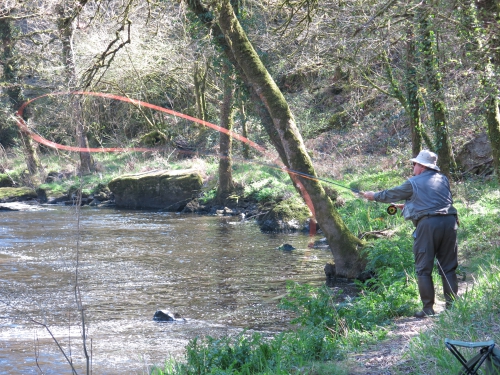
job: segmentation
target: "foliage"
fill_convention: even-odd
[[[395,270],[398,270],[397,277],[406,277],[407,272],[412,273],[413,269],[412,241],[410,234],[405,231],[403,233],[394,235],[389,239],[380,239],[369,244],[365,250],[368,259],[367,268],[371,270],[378,271],[388,267]]]
[[[386,332],[381,326],[390,323],[390,319],[400,316],[407,316],[414,312],[417,293],[415,287],[414,280],[408,276],[404,278],[398,277],[397,272],[391,268],[387,268],[377,274],[377,278],[365,284],[357,283],[360,290],[358,296],[350,296],[341,301],[328,287],[314,288],[307,285],[301,285],[290,283],[288,287],[288,294],[281,303],[282,307],[298,314],[293,322],[305,327],[313,327],[322,326],[326,328],[338,339],[345,337],[349,342],[354,343],[359,339],[359,335],[368,332],[378,338],[382,338]]]
[[[289,182],[289,178],[285,173],[278,169],[274,168],[269,168],[264,165],[257,168],[249,163],[247,164],[239,164],[235,167],[234,176],[235,180],[240,182],[244,190],[244,196],[250,199],[254,199],[258,202],[277,202],[285,197],[295,194],[295,191]]]
[[[282,333],[271,338],[267,338],[258,333],[248,334],[244,331],[235,337],[231,337],[195,339],[191,340],[186,349],[186,363],[166,366],[164,370],[157,369],[152,374],[198,374],[202,375],[209,374],[231,375],[248,374],[289,374],[291,370],[297,368],[313,361],[324,361],[336,357],[336,344],[330,335],[321,328]],[[339,374],[343,373],[342,369],[330,370],[332,374]]]
[[[454,186],[455,203],[459,213],[460,227],[458,232],[459,246],[459,250],[464,260],[464,265],[474,269],[482,263],[483,258],[500,246],[498,239],[500,231],[500,193],[498,187],[498,182],[494,180],[485,181],[481,180],[478,181],[471,180],[464,181]]]
[[[0,123],[3,125],[0,125],[0,147],[4,146],[7,147],[11,147],[16,146],[19,131],[17,127],[12,120],[10,121],[4,118],[3,114],[0,113]]]

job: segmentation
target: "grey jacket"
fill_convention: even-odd
[[[452,206],[453,202],[449,182],[447,177],[433,170],[428,169],[417,176],[412,177],[400,186],[379,192],[374,194],[374,200],[376,201],[388,203],[402,200],[406,200],[403,211],[403,215],[406,220],[411,220],[415,223],[424,216],[449,215],[457,215],[457,210]]]

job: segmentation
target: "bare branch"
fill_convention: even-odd
[[[378,11],[366,22],[362,25],[354,32],[353,36],[355,36],[360,32],[365,29],[378,17],[387,11],[397,0],[389,0],[386,4],[382,6],[382,8]]]
[[[41,326],[46,329],[50,336],[61,352],[70,366],[73,374],[78,375],[78,374],[71,361],[66,354],[56,338],[55,337],[47,324],[39,321],[35,319],[28,316],[27,319],[31,322],[37,325]],[[7,306],[13,309],[19,313],[21,313],[21,311],[8,302],[0,299],[0,303],[2,303]]]
[[[115,47],[112,47],[121,40],[120,32],[125,29],[125,23],[116,31],[114,40],[110,42],[108,46],[104,52],[99,56],[97,58],[92,67],[87,70],[83,75],[83,84],[84,88],[89,87],[93,80],[100,71],[102,71],[98,80],[94,84],[98,83],[106,71],[111,65],[118,51],[122,49],[125,45],[131,43],[131,38],[130,34],[131,26],[132,22],[128,19],[124,22],[126,22],[127,30],[127,39]]]
[[[299,30],[304,30],[300,26],[307,28],[312,21],[314,15],[317,10],[318,6],[318,0],[283,0],[279,6],[277,10],[281,10],[286,7],[290,12],[284,24],[274,30],[281,32],[282,36],[286,32],[293,20],[300,11],[305,7],[305,13],[302,17],[298,19],[295,27],[299,28]]]

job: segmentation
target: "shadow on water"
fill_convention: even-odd
[[[31,320],[46,322],[79,371],[83,366],[79,318],[74,296],[77,239],[80,239],[78,274],[89,337],[88,348],[92,353],[92,369],[95,374],[132,373],[147,373],[147,365],[162,363],[169,357],[182,358],[184,347],[191,338],[205,335],[216,336],[236,334],[246,329],[272,334],[289,328],[289,314],[277,308],[280,298],[286,292],[285,283],[289,280],[320,286],[325,282],[323,267],[332,257],[328,250],[308,248],[309,236],[301,234],[263,234],[252,222],[241,222],[226,218],[137,211],[122,211],[111,209],[81,209],[79,235],[75,210],[68,207],[51,207],[41,211],[2,213],[0,217],[0,354],[0,374],[38,374],[37,362],[46,374],[70,373],[69,367],[46,331]],[[157,309],[168,310],[180,314],[187,322],[170,324],[153,322],[152,318]],[[297,250],[281,251],[276,248],[283,243],[291,243]]]

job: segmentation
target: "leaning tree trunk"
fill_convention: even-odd
[[[76,73],[73,49],[72,45],[73,31],[73,17],[66,14],[63,4],[56,5],[56,11],[59,16],[58,23],[58,28],[62,45],[63,63],[65,67],[66,79],[66,83],[70,91],[74,90],[76,86]],[[79,147],[84,150],[89,148],[88,142],[85,129],[81,103],[79,98],[72,98],[72,102],[71,106],[72,110],[72,119],[76,124],[76,136]],[[80,151],[80,172],[84,174],[89,173],[93,171],[93,161],[90,152]]]
[[[14,52],[14,48],[15,40],[12,34],[12,21],[7,17],[0,17],[0,37],[3,49],[2,55],[3,67],[3,80],[6,85],[6,92],[14,112],[18,110],[25,100],[19,80],[19,63]],[[35,178],[38,174],[43,172],[43,168],[37,154],[35,146],[29,136],[25,134],[20,130],[20,136],[27,166],[29,172],[31,177]],[[25,113],[24,120],[27,121],[27,116]]]
[[[220,147],[219,174],[219,183],[217,193],[217,200],[222,203],[234,192],[235,187],[232,175],[232,137],[228,134],[220,132],[220,139],[219,143]],[[233,100],[235,88],[234,87],[234,82],[230,74],[232,68],[228,66],[229,62],[223,62],[223,66],[224,94],[221,109],[221,127],[230,131],[232,131],[233,125]]]
[[[292,114],[285,99],[274,81],[261,61],[238,21],[228,0],[221,0],[219,20],[219,25],[222,30],[237,63],[249,83],[257,94],[271,116],[281,144],[285,153],[284,163],[294,170],[313,175],[315,172]],[[335,209],[333,203],[326,194],[322,186],[318,180],[301,178],[301,182],[308,194],[313,204],[316,218],[329,243],[335,261],[336,271],[339,276],[351,278],[357,277],[365,268],[365,262],[361,254],[360,249],[362,242],[350,232]]]
[[[434,141],[435,150],[438,156],[438,164],[443,174],[450,176],[451,171],[456,169],[456,165],[454,159],[446,121],[446,112],[442,84],[439,72],[439,65],[436,50],[436,43],[435,30],[430,29],[429,16],[425,10],[426,1],[424,0],[419,7],[425,7],[419,10],[418,14],[418,19],[420,35],[420,50],[425,71],[427,81],[431,98],[431,103],[433,118],[433,124],[435,136],[435,143]]]
[[[209,29],[211,34],[214,35],[215,42],[219,45],[227,58],[235,68],[239,76],[248,88],[251,99],[256,111],[260,118],[263,126],[265,129],[281,160],[286,160],[286,155],[282,145],[277,131],[274,125],[271,117],[266,107],[261,101],[258,94],[249,83],[241,68],[238,64],[233,53],[228,44],[220,27],[214,20],[213,13],[198,0],[185,0],[191,10],[205,26]]]

